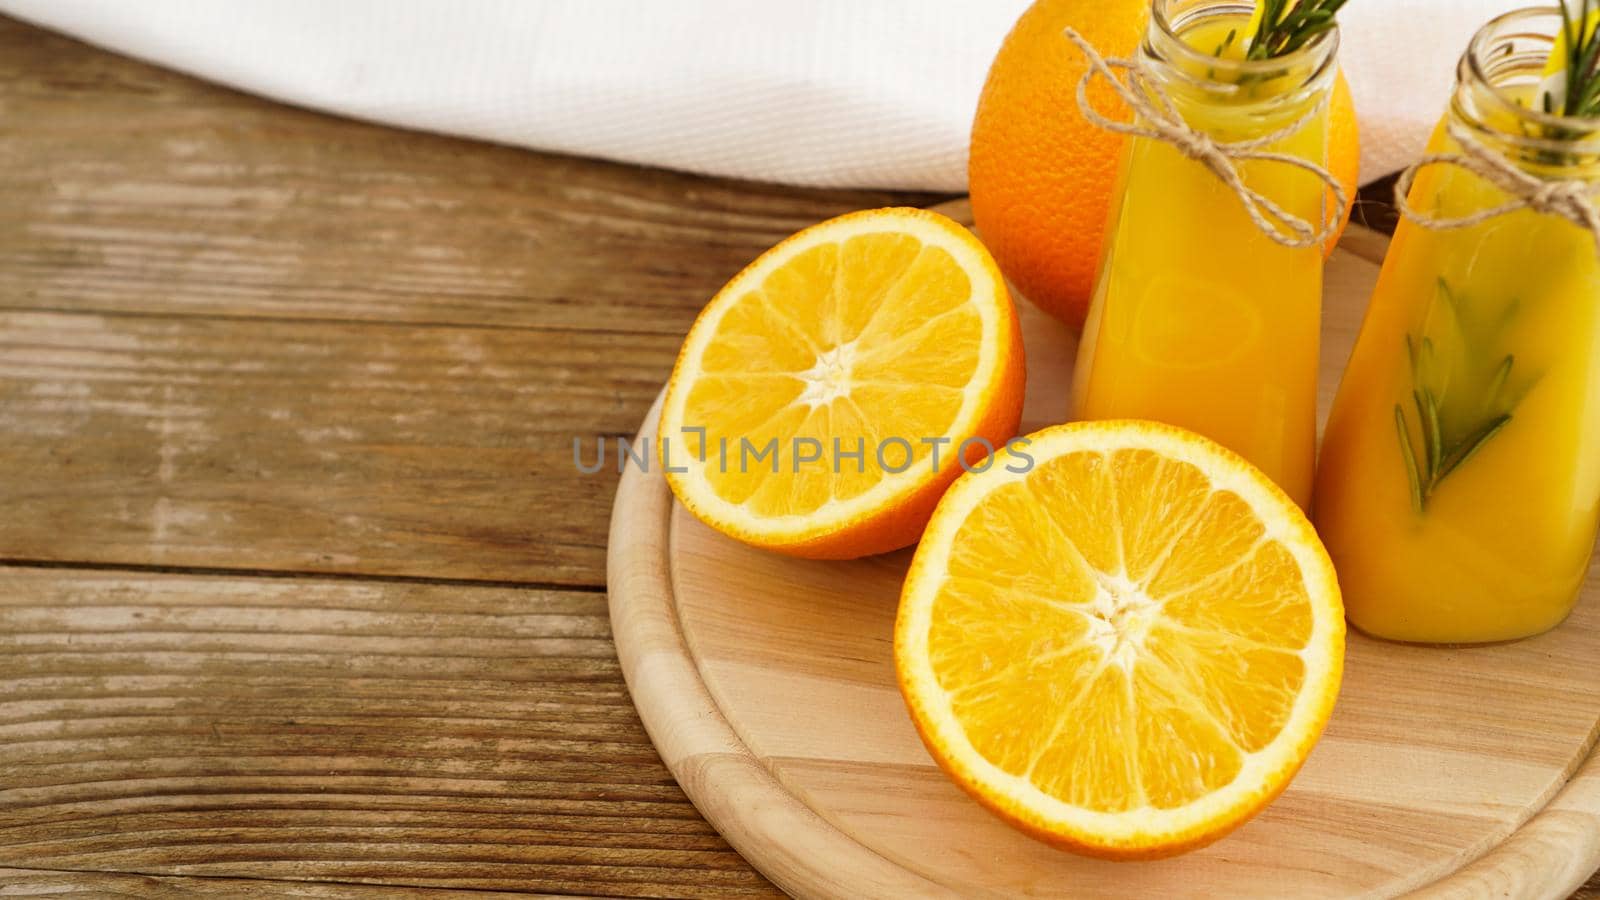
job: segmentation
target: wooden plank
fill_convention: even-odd
[[[703,896],[769,895],[772,890],[701,820],[660,762],[633,712],[610,641],[605,599],[600,593],[492,587],[0,568],[0,751],[0,865],[36,869],[70,869],[649,896],[681,895],[690,884]]]
[[[530,893],[366,885],[349,883],[302,882],[220,877],[156,876],[122,873],[0,868],[0,896],[10,897],[91,898],[129,898],[133,900],[148,898],[258,897],[321,900],[328,898],[393,898],[424,900],[493,900],[497,898],[517,898],[571,896]]]
[[[707,297],[762,250],[797,229],[848,210],[932,199],[874,191],[826,192],[703,178],[397,131],[285,107],[112,55],[0,18],[0,307],[560,327],[587,330],[631,329],[681,336]]]
[[[668,335],[42,313],[0,312],[0,509],[0,558],[421,576],[599,586],[603,581],[605,531],[617,468],[583,475],[574,464],[574,439],[581,439],[588,462],[601,435],[632,434],[670,369],[678,340]]]

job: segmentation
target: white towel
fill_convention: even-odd
[[[714,174],[816,186],[856,186],[963,191],[970,121],[989,61],[1027,0],[140,0],[0,0],[0,10],[105,47],[281,100],[359,118],[530,147]],[[1343,10],[1343,59],[1363,126],[1363,176],[1370,178],[1401,168],[1419,152],[1447,97],[1457,60],[1473,30],[1493,15],[1528,3],[1509,0],[1352,0]]]

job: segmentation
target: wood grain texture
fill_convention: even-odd
[[[920,201],[916,195],[863,191],[810,191],[684,175],[396,131],[272,104],[3,20],[0,31],[0,306],[82,310],[647,331],[680,338],[707,297],[760,252],[801,227],[852,209]]]
[[[1134,865],[1098,862],[1055,851],[1010,830],[955,788],[932,764],[906,717],[889,658],[894,610],[909,551],[847,563],[815,563],[763,553],[716,534],[676,506],[662,525],[666,491],[660,475],[633,473],[619,491],[612,533],[612,621],[626,672],[649,731],[687,792],[739,849],[785,888],[803,897],[854,897],[853,865],[875,884],[894,883],[885,862],[962,896],[1388,896],[1415,891],[1442,897],[1563,897],[1579,886],[1600,858],[1600,765],[1571,777],[1587,759],[1600,721],[1600,679],[1591,662],[1600,652],[1600,580],[1592,576],[1585,601],[1563,627],[1538,639],[1493,647],[1454,650],[1389,645],[1352,634],[1342,697],[1326,735],[1293,785],[1274,805],[1227,840],[1180,859]],[[1356,229],[1329,265],[1320,402],[1325,411],[1376,275],[1382,238]],[[1030,363],[1024,430],[1061,420],[1072,348],[1056,326],[1025,308],[1024,329]],[[741,755],[764,768],[749,777],[702,780],[697,773],[707,759]],[[788,858],[794,848],[851,845],[849,853],[809,853],[809,866],[795,871]],[[663,686],[664,671],[683,684]]]
[[[660,473],[631,468],[624,475],[612,524],[608,574],[611,621],[628,639],[628,652],[620,655],[633,700],[648,716],[651,739],[675,776],[724,835],[740,848],[760,848],[760,870],[786,891],[801,896],[821,894],[842,897],[957,896],[873,852],[797,803],[766,762],[752,753],[710,697],[681,629],[675,605],[649,600],[673,595],[670,572],[664,561],[671,553],[669,533],[677,507]],[[641,435],[653,434],[659,414],[659,399],[639,431]],[[794,707],[786,702],[772,714],[783,715]]]
[[[498,898],[517,898],[567,896],[540,893],[396,887],[342,883],[327,883],[222,877],[152,876],[135,874],[0,868],[0,897],[109,900],[160,900],[164,898],[293,898],[297,900],[338,900],[342,898],[396,898],[400,900],[494,900]]]
[[[643,896],[692,896],[697,885],[730,897],[770,890],[696,814],[650,747],[621,684],[602,593],[512,588],[0,568],[0,773],[0,866],[302,879]]]
[[[677,341],[666,335],[147,316],[0,312],[0,451],[8,476],[0,480],[0,556],[27,559],[462,578],[574,585],[601,584],[605,519],[616,468],[584,476],[574,465],[574,440],[581,441],[588,460],[601,437],[631,430],[674,360]]]
[[[651,896],[769,896],[773,891],[697,816],[644,740],[604,632],[602,552],[615,470],[585,477],[572,469],[571,439],[632,433],[704,298],[764,248],[795,229],[849,209],[926,199],[882,192],[809,191],[700,178],[407,133],[277,106],[0,18],[0,509],[0,559],[22,563],[0,578],[0,702],[0,861],[30,871],[0,879],[0,893],[76,890],[88,896],[263,893],[280,878]],[[535,612],[559,600],[588,612]]]
[[[693,177],[396,131],[282,107],[0,19],[0,311],[12,310],[0,323],[0,454],[13,476],[0,483],[0,558],[463,578],[590,586],[602,584],[604,529],[617,472],[577,473],[572,441],[631,434],[671,364],[680,338],[707,296],[760,251],[790,231],[847,209],[918,198],[879,192],[813,192]]]

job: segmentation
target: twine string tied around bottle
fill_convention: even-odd
[[[1600,211],[1595,202],[1595,186],[1578,179],[1547,179],[1528,172],[1509,159],[1478,141],[1463,124],[1452,120],[1447,125],[1448,132],[1461,149],[1461,153],[1433,153],[1424,155],[1401,173],[1395,184],[1395,204],[1401,214],[1421,227],[1438,230],[1468,227],[1523,209],[1560,217],[1590,233],[1600,255]],[[1506,203],[1457,217],[1442,216],[1416,209],[1407,200],[1417,174],[1430,165],[1450,165],[1472,173],[1511,197]]]
[[[1348,197],[1340,183],[1325,167],[1291,154],[1262,149],[1301,130],[1322,112],[1327,97],[1320,98],[1305,114],[1285,127],[1255,139],[1223,142],[1188,124],[1149,68],[1138,60],[1104,58],[1076,29],[1068,28],[1063,32],[1088,59],[1089,68],[1077,85],[1076,98],[1080,111],[1090,123],[1103,130],[1162,141],[1206,167],[1234,193],[1255,225],[1267,236],[1284,247],[1301,248],[1323,244],[1336,232]],[[1302,169],[1322,181],[1334,193],[1333,215],[1324,215],[1319,227],[1292,213],[1245,182],[1238,165],[1251,160],[1278,163]],[[1097,75],[1104,78],[1135,115],[1132,122],[1115,121],[1098,111],[1088,97],[1088,87]],[[1116,76],[1117,68],[1126,71],[1126,82]]]

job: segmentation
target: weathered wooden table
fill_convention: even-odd
[[[694,811],[655,754],[632,709],[608,636],[604,590],[605,535],[616,470],[585,476],[573,464],[573,439],[631,435],[668,372],[679,341],[707,296],[762,249],[800,227],[853,208],[941,199],[879,192],[808,191],[699,178],[401,132],[273,105],[0,18],[0,868],[0,893],[335,896],[484,889],[622,896],[766,896],[775,893]]]

